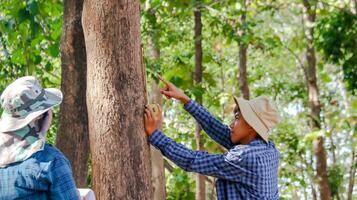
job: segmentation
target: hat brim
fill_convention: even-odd
[[[47,96],[47,100],[42,102],[37,108],[29,113],[26,117],[22,118],[16,118],[4,112],[2,114],[0,121],[0,132],[10,132],[15,131],[24,127],[30,123],[30,122],[49,110],[55,106],[59,105],[62,101],[63,100],[63,96],[61,91],[55,88],[48,88],[43,90],[45,90],[45,95]]]
[[[268,141],[269,133],[268,135],[269,130],[261,121],[256,114],[249,103],[249,101],[242,98],[238,98],[234,97],[234,99],[239,108],[242,115],[245,120],[267,143]]]

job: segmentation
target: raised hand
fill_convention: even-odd
[[[159,80],[161,80],[165,85],[165,87],[161,89],[160,90],[161,94],[165,95],[166,97],[166,98],[170,99],[173,98],[178,100],[185,104],[186,103],[190,101],[190,99],[183,91],[178,88],[172,83],[171,82],[164,79],[159,75],[158,76]]]

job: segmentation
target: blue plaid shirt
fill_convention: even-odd
[[[43,150],[35,153],[29,158],[22,162],[15,163],[4,168],[0,168],[0,200],[20,199],[43,200],[47,199],[62,200],[78,200],[76,185],[75,184],[69,162],[59,150],[50,145],[46,144]]]
[[[150,143],[160,150],[162,154],[171,160],[186,171],[190,171],[218,178],[216,185],[217,196],[219,200],[247,199],[257,199],[261,200],[266,199],[279,199],[278,186],[278,174],[279,153],[274,144],[270,141],[267,143],[260,139],[256,139],[245,145],[234,145],[230,139],[230,130],[228,126],[224,125],[213,116],[203,107],[191,100],[184,107],[198,122],[208,135],[218,143],[229,149],[226,153],[220,154],[208,153],[204,151],[193,151],[180,144],[178,144],[170,138],[164,135],[160,130],[156,129],[149,138]]]

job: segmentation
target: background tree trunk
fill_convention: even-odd
[[[250,97],[248,84],[247,65],[247,53],[248,45],[243,43],[242,40],[239,45],[239,63],[238,70],[239,72],[238,79],[240,90],[242,94],[245,99],[249,99]],[[248,3],[247,0],[243,0],[244,9],[242,14],[241,15],[240,22],[242,26],[246,23],[247,7]],[[246,33],[243,26],[239,33],[240,37],[244,37]]]
[[[356,156],[354,148],[352,151],[351,163],[349,175],[348,193],[347,197],[348,200],[352,200],[353,198],[353,189],[355,181],[356,168],[355,167],[356,159],[355,161]]]
[[[194,23],[195,21],[194,30],[195,52],[195,69],[194,80],[196,85],[200,85],[202,81],[202,70],[203,72],[202,63],[202,29],[201,12],[200,5],[196,5],[196,7],[194,13]],[[197,173],[196,180],[196,200],[205,200],[205,176],[198,174]],[[204,145],[202,141],[201,131],[202,129],[198,123],[196,125],[195,136],[197,148],[199,150],[204,150]],[[198,103],[202,104],[202,95],[201,95],[197,97],[197,101]],[[200,2],[201,1],[196,2],[199,4]]]
[[[141,52],[140,23],[140,4],[139,0],[123,1],[111,0],[107,1],[85,0],[83,14],[83,27],[86,45],[88,69],[87,84],[87,98],[90,142],[93,168],[93,184],[96,195],[99,200],[116,199],[134,199],[147,200],[152,199],[152,192],[150,150],[144,131],[143,116],[144,107],[146,103],[145,72],[142,67]]]
[[[321,107],[318,95],[318,91],[316,73],[316,59],[315,50],[313,44],[314,30],[312,24],[316,23],[315,22],[316,14],[316,4],[313,8],[308,0],[303,0],[304,9],[307,21],[307,25],[305,33],[306,37],[307,46],[306,50],[307,68],[305,69],[305,73],[307,84],[309,105],[311,112],[311,124],[312,129],[321,129],[320,118]],[[331,199],[331,194],[328,182],[326,154],[324,146],[324,136],[318,136],[313,142],[313,146],[316,159],[316,164],[317,178],[319,186],[320,197],[322,200],[326,200]]]
[[[153,199],[156,200],[161,200],[166,199],[166,182],[165,177],[164,162],[163,157],[160,151],[154,147],[150,145],[151,153],[152,176],[152,181],[154,190],[153,193]],[[152,103],[158,103],[161,107],[162,105],[162,97],[158,87],[157,82],[153,81],[152,83],[151,92],[152,95],[151,100]],[[162,124],[160,124],[160,129],[162,129]]]
[[[154,190],[153,195],[153,200],[162,200],[166,199],[166,186],[165,173],[163,156],[159,150],[152,146],[150,146],[151,152],[152,177],[152,181]],[[162,95],[158,86],[158,82],[154,79],[151,86],[150,98],[150,102],[159,104],[162,108],[163,103],[162,102]],[[154,38],[152,34],[149,40],[149,45],[151,52],[151,58],[156,62],[159,60],[160,56],[160,51],[157,44],[156,43]],[[152,14],[155,19],[156,19],[155,13],[153,9],[151,13]],[[160,129],[162,129],[162,124],[160,124]]]
[[[88,124],[87,116],[86,93],[86,74],[87,70],[86,61],[86,54],[84,38],[81,21],[82,10],[83,6],[83,0],[78,0],[72,1],[64,0],[64,23],[62,27],[61,49],[62,71],[61,89],[64,95],[63,103],[61,104],[59,118],[59,126],[56,141],[56,146],[64,153],[71,163],[72,168],[77,187],[87,187],[87,165],[89,154],[89,147]]]

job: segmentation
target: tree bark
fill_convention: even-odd
[[[154,187],[153,196],[153,200],[161,200],[166,199],[166,186],[165,173],[163,156],[159,150],[152,146],[150,146],[151,152],[152,177],[153,189]],[[162,108],[162,95],[158,86],[158,84],[154,79],[151,86],[150,99],[151,103],[156,103],[160,105]],[[149,39],[149,45],[151,52],[151,56],[156,63],[159,60],[160,56],[160,51],[157,44],[156,44],[153,36],[151,35]],[[155,14],[156,13],[152,12],[153,18],[154,16],[156,20]],[[159,128],[162,129],[162,123],[161,123]]]
[[[355,181],[355,177],[356,171],[355,165],[356,159],[355,161],[356,156],[354,148],[352,151],[351,163],[349,175],[348,193],[348,198],[346,199],[351,200],[353,199],[353,189]]]
[[[308,94],[309,105],[311,112],[311,118],[310,125],[312,129],[321,129],[320,118],[321,107],[318,95],[318,90],[316,74],[316,59],[315,50],[313,45],[314,29],[312,25],[315,23],[316,13],[316,4],[314,9],[308,0],[303,0],[304,10],[308,24],[305,32],[307,44],[306,52],[307,66],[305,75],[306,75]],[[331,194],[328,182],[326,154],[324,146],[324,136],[318,136],[313,142],[313,146],[316,159],[316,167],[318,184],[319,184],[320,199],[325,200],[331,199]]]
[[[202,81],[202,74],[203,70],[202,63],[202,29],[201,12],[200,5],[199,5],[195,7],[194,16],[194,23],[195,21],[194,29],[195,51],[195,69],[194,80],[196,85],[200,85]],[[197,174],[196,179],[196,200],[205,200],[205,176],[203,175]],[[196,141],[197,149],[199,150],[203,150],[204,146],[202,140],[201,131],[202,129],[198,123],[196,123],[195,137]],[[196,98],[198,103],[202,103],[202,95],[200,95]]]
[[[78,0],[72,1],[64,0],[64,23],[62,27],[61,50],[62,72],[61,89],[64,95],[64,98],[60,108],[58,132],[56,138],[56,145],[65,155],[69,160],[71,164],[77,187],[87,187],[87,164],[89,156],[89,147],[88,124],[87,115],[86,92],[86,74],[87,70],[86,61],[86,54],[84,38],[81,21],[81,17],[83,5],[83,0]]]
[[[105,1],[85,0],[82,19],[86,45],[88,69],[87,84],[87,97],[90,144],[92,156],[93,172],[93,186],[97,199],[129,199],[152,200],[151,168],[150,157],[150,148],[144,133],[143,113],[146,103],[145,72],[142,65],[141,54],[140,21],[140,1],[136,0],[126,1],[119,1],[111,0]]]
[[[247,53],[248,45],[243,43],[242,40],[239,44],[239,63],[238,70],[239,72],[238,79],[240,90],[242,94],[245,99],[249,99],[250,97],[248,84],[247,65]],[[247,9],[247,4],[248,4],[247,0],[243,0],[244,9],[242,14],[240,20],[241,25],[244,25],[246,21]],[[246,35],[244,28],[243,27],[240,31],[240,36],[242,37]]]

